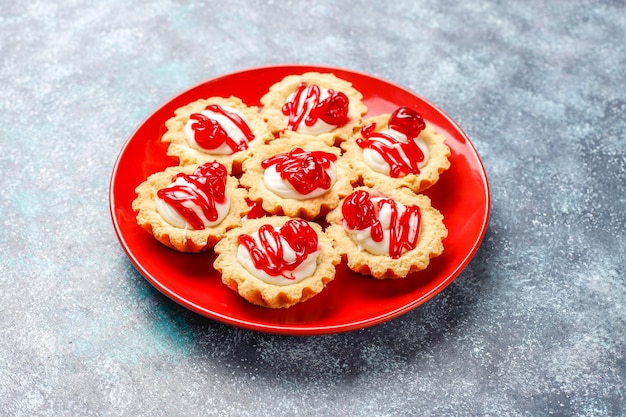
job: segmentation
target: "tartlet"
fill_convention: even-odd
[[[385,114],[364,120],[358,132],[341,145],[352,167],[362,180],[364,185],[384,190],[391,190],[401,187],[406,187],[417,193],[425,190],[435,184],[439,179],[441,174],[449,168],[450,149],[445,143],[445,136],[437,131],[432,125],[425,123],[417,111],[406,107],[401,107],[392,114]]]
[[[308,137],[311,140],[320,140],[332,145],[351,136],[355,128],[361,121],[362,116],[367,112],[367,108],[364,104],[362,94],[352,86],[350,82],[339,78],[331,73],[308,72],[300,75],[289,75],[271,86],[268,91],[260,100],[262,105],[261,114],[267,122],[269,128],[276,137],[291,132]]]
[[[276,309],[290,307],[307,300],[320,293],[335,276],[335,266],[341,259],[338,253],[333,249],[332,241],[322,230],[318,224],[282,216],[273,216],[247,220],[239,227],[228,232],[214,249],[218,255],[214,262],[214,268],[221,273],[223,283],[249,302],[256,305]],[[269,243],[263,244],[259,236],[272,242],[273,246]],[[265,264],[267,271],[260,272]],[[281,245],[283,252],[275,248]],[[275,244],[278,239],[282,244]],[[248,248],[252,248],[253,256]]]
[[[414,193],[406,188],[382,192],[368,187],[357,187],[355,191],[344,199],[339,207],[327,214],[326,219],[330,225],[325,232],[334,240],[337,251],[346,257],[348,267],[353,271],[380,279],[393,278],[405,278],[408,274],[425,269],[429,264],[431,258],[438,256],[443,252],[443,240],[448,233],[443,221],[443,215],[436,209],[432,207],[430,199],[424,195]],[[394,220],[394,209],[398,214]],[[380,235],[384,235],[384,240],[380,240]]]
[[[269,213],[311,220],[324,215],[339,204],[340,199],[352,192],[352,184],[356,181],[357,177],[346,162],[341,156],[341,150],[319,141],[312,141],[300,137],[292,139],[278,139],[256,148],[252,156],[244,162],[242,175],[240,181],[248,190],[250,200],[261,204],[263,209]]]
[[[238,173],[242,162],[246,159],[254,147],[271,139],[272,136],[264,120],[260,115],[257,107],[244,104],[240,98],[232,96],[228,98],[214,97],[197,100],[175,110],[175,116],[166,121],[167,130],[161,138],[162,142],[168,143],[167,155],[177,158],[180,165],[200,164],[216,160],[224,165],[230,173]]]
[[[224,235],[229,230],[240,225],[243,217],[247,214],[250,208],[246,201],[246,190],[239,187],[237,179],[226,174],[226,167],[216,162],[199,165],[190,165],[182,167],[170,167],[162,171],[151,175],[136,188],[136,197],[131,206],[137,213],[136,218],[137,224],[150,233],[161,243],[180,252],[200,252],[212,248]]]

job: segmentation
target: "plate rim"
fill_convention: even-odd
[[[203,317],[240,328],[264,333],[303,336],[320,335],[349,332],[366,328],[381,324],[405,314],[428,302],[451,284],[471,262],[482,243],[489,225],[491,210],[491,196],[489,182],[484,164],[470,138],[454,119],[429,100],[403,86],[377,76],[356,70],[338,67],[313,64],[280,64],[251,67],[223,74],[207,79],[172,96],[163,102],[138,124],[125,141],[116,158],[109,181],[109,210],[115,233],[126,255],[142,277],[160,292],[171,300]],[[252,322],[223,314],[213,310],[209,310],[178,294],[163,284],[146,269],[132,251],[123,235],[119,221],[115,213],[116,203],[114,196],[116,178],[123,156],[142,127],[166,107],[179,98],[196,90],[209,83],[217,83],[221,80],[242,75],[248,73],[290,69],[297,71],[340,72],[352,74],[386,84],[418,98],[432,108],[458,131],[469,147],[478,164],[485,202],[479,230],[470,249],[447,277],[422,296],[387,312],[368,318],[343,324],[322,325],[308,324],[262,323]]]

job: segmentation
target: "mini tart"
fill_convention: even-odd
[[[271,86],[269,90],[260,100],[262,105],[261,114],[265,119],[272,133],[277,136],[288,129],[288,121],[282,110],[290,95],[294,93],[303,82],[309,85],[315,85],[328,90],[332,90],[344,93],[349,100],[348,111],[348,122],[334,129],[330,132],[316,135],[298,133],[312,140],[321,140],[330,145],[345,140],[352,135],[354,128],[358,126],[363,116],[367,111],[367,107],[363,103],[363,95],[354,88],[350,82],[339,78],[330,73],[308,72],[300,75],[289,75],[279,82]]]
[[[332,147],[320,141],[311,141],[301,137],[277,139],[267,144],[257,147],[251,157],[244,162],[243,167],[244,172],[240,179],[241,185],[248,188],[248,196],[250,200],[261,204],[263,209],[270,214],[301,218],[311,220],[324,215],[329,211],[337,207],[341,199],[352,192],[352,184],[357,181],[357,177],[348,164],[341,156],[341,150],[336,147]],[[337,159],[334,163],[336,170],[336,180],[331,188],[325,193],[317,197],[306,199],[283,198],[267,188],[264,179],[265,170],[262,165],[263,161],[275,155],[287,153],[296,148],[300,148],[306,151],[320,151],[336,155]]]
[[[238,180],[228,175],[226,183],[226,192],[230,200],[230,208],[225,218],[218,224],[212,227],[206,227],[201,230],[185,229],[173,226],[164,219],[159,212],[156,205],[157,192],[171,184],[174,176],[179,173],[192,174],[199,165],[191,165],[182,167],[171,167],[151,175],[135,189],[137,196],[132,204],[133,210],[137,212],[136,218],[138,225],[154,236],[161,243],[180,252],[200,252],[212,248],[224,235],[229,230],[242,224],[242,217],[246,215],[250,209],[246,201],[246,190],[238,187]]]
[[[365,190],[373,197],[383,197],[390,198],[406,206],[413,205],[419,206],[421,215],[420,228],[416,247],[403,253],[399,258],[394,259],[388,255],[375,255],[358,246],[345,228],[341,205],[329,213],[326,218],[330,225],[325,232],[334,240],[338,252],[347,258],[347,265],[353,271],[379,279],[386,279],[405,278],[408,274],[423,270],[429,265],[430,259],[440,255],[444,249],[442,241],[447,236],[448,232],[443,222],[443,215],[436,209],[431,206],[431,201],[427,196],[414,194],[406,188],[382,192],[366,187],[359,187],[354,190]]]
[[[263,142],[270,140],[272,136],[263,119],[258,112],[258,108],[253,106],[247,106],[238,98],[232,96],[228,98],[214,97],[206,99],[200,99],[175,110],[175,116],[167,120],[165,124],[167,129],[160,140],[165,143],[169,143],[167,155],[177,158],[180,166],[206,163],[216,160],[226,166],[229,173],[238,173],[242,162],[254,147]],[[187,138],[184,129],[192,114],[202,112],[210,105],[216,105],[233,108],[243,114],[250,130],[254,135],[254,139],[247,143],[248,149],[229,154],[214,154],[192,147]]]
[[[376,123],[375,133],[388,129],[389,113],[371,118],[366,119],[356,133],[347,141],[343,142],[341,146],[345,151],[344,156],[362,181],[364,185],[382,190],[392,190],[402,187],[406,187],[417,193],[427,189],[436,183],[439,179],[440,175],[450,167],[450,149],[445,143],[445,136],[437,132],[433,126],[427,123],[425,129],[421,131],[418,137],[424,141],[428,148],[429,156],[425,165],[421,167],[417,175],[412,173],[395,178],[389,175],[378,172],[374,170],[363,161],[363,150],[357,143],[357,139],[362,138],[361,127]]]
[[[239,244],[239,236],[243,234],[250,235],[258,231],[261,226],[266,225],[281,227],[292,218],[281,216],[273,216],[247,220],[241,227],[229,231],[214,249],[218,255],[214,263],[214,268],[221,273],[223,283],[251,303],[260,306],[277,309],[290,307],[298,303],[303,302],[320,293],[335,276],[335,267],[341,260],[340,255],[334,250],[331,239],[324,233],[319,225],[315,223],[309,223],[317,235],[320,252],[316,260],[316,268],[313,275],[293,284],[283,285],[270,284],[253,275],[239,262],[237,255]]]

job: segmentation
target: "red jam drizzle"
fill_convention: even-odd
[[[348,122],[349,99],[344,93],[330,89],[328,91],[329,96],[325,99],[320,101],[321,92],[319,86],[314,84],[309,86],[303,82],[299,86],[295,92],[291,101],[286,102],[282,108],[282,113],[289,118],[287,128],[293,131],[297,131],[302,122],[307,126],[313,126],[320,119],[329,125],[338,126],[342,126]]]
[[[262,225],[258,231],[259,245],[251,235],[243,234],[239,236],[239,243],[245,247],[249,252],[255,268],[262,270],[270,276],[281,276],[287,279],[294,280],[295,278],[292,272],[311,254],[318,250],[318,235],[306,221],[299,219],[290,219],[278,231],[271,225]],[[285,261],[283,242],[286,242],[295,253],[295,258],[291,261]]]
[[[283,180],[288,181],[291,186],[300,194],[305,195],[318,188],[329,190],[332,185],[332,181],[326,170],[331,167],[331,163],[337,160],[336,155],[321,151],[305,151],[300,148],[295,148],[291,152],[275,155],[262,161],[261,164],[264,169],[276,164],[276,170],[280,175]]]
[[[231,138],[217,121],[201,113],[194,113],[189,118],[196,121],[192,126],[195,141],[202,149],[213,150],[218,148],[225,144],[234,152],[244,150],[248,148],[247,143],[254,139],[254,135],[247,124],[238,114],[226,110],[218,105],[213,104],[206,107],[207,110],[220,114],[228,118],[243,134],[246,140],[239,143]]]
[[[425,127],[425,123],[421,115],[411,108],[405,107],[400,107],[391,115],[388,125],[390,129],[397,131],[403,134],[407,137],[407,142],[403,142],[399,141],[392,136],[381,132],[375,132],[376,124],[372,123],[362,128],[361,133],[364,139],[361,138],[357,139],[357,143],[362,149],[369,148],[380,154],[390,168],[390,176],[396,178],[412,173],[418,175],[420,172],[418,164],[424,161],[424,154],[415,141],[419,134]],[[386,140],[387,143],[378,139]]]
[[[215,161],[201,165],[190,175],[179,173],[173,177],[172,183],[181,177],[188,183],[174,185],[161,189],[157,192],[157,196],[163,200],[180,214],[194,230],[203,230],[205,227],[203,221],[193,209],[188,207],[189,203],[199,207],[204,216],[211,222],[217,221],[218,217],[217,204],[223,204],[226,200],[225,188],[226,190],[227,170],[223,165]]]
[[[342,214],[347,227],[353,230],[362,230],[372,226],[376,220],[376,210],[369,194],[366,191],[360,190],[354,192],[347,197],[342,205]]]
[[[396,259],[400,257],[404,251],[415,249],[418,240],[421,220],[421,214],[419,206],[405,206],[405,211],[399,216],[398,204],[393,200],[388,198],[383,198],[375,202],[371,200],[369,193],[363,190],[358,190],[347,197],[342,206],[342,212],[346,227],[353,230],[361,230],[371,227],[371,237],[376,242],[381,242],[384,238],[382,225],[378,219],[379,213],[384,205],[389,205],[391,210],[389,254],[391,258]],[[412,232],[411,227],[411,221],[416,221],[416,228]]]

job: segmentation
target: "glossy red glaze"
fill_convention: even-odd
[[[182,173],[177,174],[172,180],[173,182],[180,178],[185,179],[185,184],[171,185],[165,188],[158,190],[157,196],[163,200],[180,214],[194,230],[203,230],[205,227],[203,221],[193,209],[188,207],[186,203],[191,202],[201,210],[203,214],[209,221],[213,222],[218,219],[218,215],[217,204],[224,203],[226,197],[225,193],[227,174],[226,168],[221,164],[215,161],[201,165],[190,175]]]
[[[390,233],[388,253],[391,258],[398,259],[405,251],[414,249],[418,242],[421,219],[419,206],[406,206],[404,212],[400,215],[397,203],[393,199],[385,198],[373,201],[367,191],[359,190],[346,197],[341,208],[344,220],[344,227],[355,230],[362,230],[371,226],[370,234],[374,242],[382,242],[384,238],[383,229],[379,216],[382,208],[387,205],[391,213],[389,228]],[[415,228],[412,234],[411,222],[415,222]]]
[[[394,111],[391,115],[388,123],[388,127],[404,134],[409,138],[415,139],[425,127],[425,123],[421,115],[416,110],[403,106]]]
[[[291,152],[275,155],[261,162],[261,166],[265,169],[276,164],[276,170],[280,175],[282,179],[288,182],[296,191],[305,196],[314,190],[319,188],[327,190],[332,187],[332,180],[326,171],[337,158],[334,154],[320,151],[305,151],[300,148],[295,148]]]
[[[220,106],[215,104],[211,104],[206,107],[206,110],[216,113],[220,114],[226,117],[240,130],[248,142],[253,140],[255,136],[247,124],[237,113],[227,110]]]
[[[306,83],[302,83],[296,90],[292,99],[283,105],[282,111],[284,115],[289,117],[287,128],[293,131],[297,131],[302,122],[307,126],[313,126],[320,119],[330,125],[341,126],[348,122],[349,100],[344,93],[332,90],[328,90],[329,96],[323,100],[319,100],[321,92],[319,86],[313,84],[308,87]]]
[[[352,193],[346,197],[341,207],[343,219],[346,227],[353,230],[363,230],[374,225],[377,218],[375,206],[371,200],[368,192],[361,190]]]
[[[212,104],[205,107],[209,111],[220,114],[228,118],[242,133],[247,141],[243,141],[239,142],[230,137],[219,123],[215,120],[201,113],[195,113],[190,115],[190,119],[194,121],[191,126],[194,133],[194,138],[197,144],[202,148],[208,150],[216,149],[225,144],[231,149],[232,153],[243,150],[248,148],[247,142],[254,140],[254,135],[243,119],[237,114],[226,110],[220,106]]]
[[[153,286],[178,303],[206,317],[239,327],[265,332],[298,335],[313,335],[351,331],[375,325],[405,314],[426,302],[446,288],[468,264],[478,249],[487,228],[490,208],[490,198],[487,178],[478,154],[466,135],[454,121],[431,103],[409,90],[384,80],[365,74],[338,68],[315,66],[288,65],[251,69],[215,78],[192,88],[169,100],[145,120],[130,137],[123,147],[113,169],[110,187],[110,209],[114,228],[122,246],[132,263]],[[266,93],[270,86],[288,76],[309,71],[330,72],[351,82],[362,94],[369,116],[392,112],[400,106],[408,106],[418,110],[425,120],[446,136],[451,152],[451,168],[443,173],[438,183],[426,192],[435,207],[443,213],[449,234],[444,241],[444,254],[431,260],[428,269],[397,280],[378,280],[351,272],[343,263],[338,266],[337,276],[321,293],[310,300],[287,309],[268,309],[252,305],[224,285],[219,274],[210,267],[216,256],[211,252],[190,255],[176,252],[161,244],[136,224],[132,203],[135,196],[134,188],[152,174],[177,163],[166,155],[167,146],[158,140],[165,131],[164,122],[173,115],[175,109],[203,97],[236,95],[249,105],[260,105],[260,97]]]
[[[361,133],[363,137],[356,140],[357,144],[362,148],[368,148],[378,152],[390,168],[389,176],[396,178],[412,173],[416,175],[420,173],[419,164],[424,161],[424,154],[415,141],[415,139],[426,126],[421,115],[414,110],[407,107],[400,107],[391,115],[388,124],[389,129],[399,132],[406,136],[407,142],[401,142],[391,135],[383,132],[375,132],[376,124],[373,123],[363,127]]]
[[[239,236],[239,243],[244,246],[250,255],[255,267],[271,276],[280,276],[291,280],[295,279],[292,272],[300,266],[307,257],[318,250],[318,238],[316,233],[305,220],[295,219],[286,222],[278,231],[272,225],[264,225],[259,228],[258,233],[259,243],[250,235],[243,234]],[[295,254],[294,259],[289,261],[285,259],[285,250],[283,242],[288,244]]]

